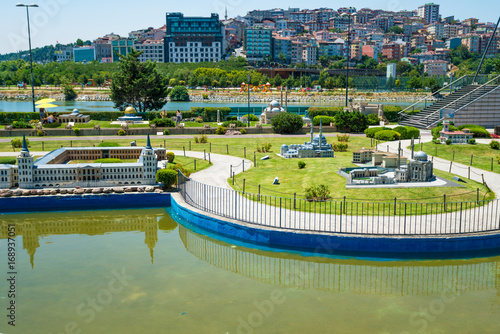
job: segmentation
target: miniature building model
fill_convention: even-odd
[[[398,154],[394,153],[381,152],[376,150],[370,149],[363,149],[353,152],[353,158],[352,162],[362,164],[369,162],[374,166],[380,166],[383,168],[398,168],[398,159],[402,159],[404,164],[404,162],[407,158],[398,156]]]
[[[461,131],[450,131],[449,128],[449,121],[445,120],[443,123],[443,128],[441,132],[440,130],[440,142],[445,144],[448,139],[452,141],[452,144],[457,144],[459,143],[466,144],[470,141],[469,140],[473,138],[473,134],[471,133],[469,129],[465,128]]]
[[[17,187],[27,189],[53,187],[69,188],[78,186],[83,187],[102,187],[132,185],[152,185],[156,184],[157,161],[165,159],[165,148],[153,149],[148,135],[146,147],[117,147],[61,148],[53,151],[35,161],[28,149],[25,139],[23,137],[23,147],[17,159],[18,165],[0,165],[0,188],[6,188]],[[68,161],[81,160],[94,160],[102,158],[137,159],[136,163],[87,163],[69,164]]]
[[[285,144],[281,146],[280,154],[285,158],[321,158],[334,157],[334,152],[332,149],[332,145],[327,143],[326,139],[322,133],[322,123],[320,123],[320,133],[314,137],[313,134],[314,129],[311,125],[311,141],[307,142],[302,145],[291,145],[289,146]]]
[[[428,182],[434,180],[433,169],[433,163],[429,161],[426,152],[420,151],[414,154],[414,159],[410,159],[407,165],[395,170],[395,179],[399,182]]]
[[[87,123],[91,120],[89,115],[83,115],[79,113],[78,109],[74,109],[72,113],[68,114],[61,115],[57,118],[59,119],[60,123],[67,123],[71,122],[78,123]]]
[[[143,121],[142,117],[138,116],[135,116],[135,112],[134,108],[130,107],[127,107],[124,112],[125,114],[125,116],[118,117],[118,122],[133,123],[137,123],[141,124]]]
[[[260,116],[259,120],[261,124],[270,124],[272,118],[282,112],[286,112],[284,111],[286,110],[281,107],[279,102],[275,100],[273,100],[268,106],[268,107],[264,109]]]

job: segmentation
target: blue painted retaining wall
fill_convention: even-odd
[[[205,231],[244,242],[251,243],[267,247],[332,255],[340,255],[382,258],[464,258],[496,255],[500,253],[500,234],[482,235],[473,235],[443,238],[430,238],[420,237],[414,238],[357,236],[296,233],[290,231],[261,229],[257,226],[253,227],[244,226],[199,214],[181,206],[172,198],[171,203],[173,212],[194,226]]]
[[[5,213],[23,213],[32,212],[55,211],[86,210],[112,209],[149,208],[167,207],[171,205],[171,196],[167,193],[128,193],[126,194],[93,194],[71,195],[38,196],[28,197],[13,197],[0,199],[0,214]]]

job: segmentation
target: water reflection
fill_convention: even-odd
[[[500,301],[500,258],[462,260],[430,261],[368,261],[352,259],[335,259],[320,257],[304,257],[299,255],[258,250],[233,246],[196,233],[179,224],[179,235],[186,249],[198,258],[219,268],[251,278],[265,283],[302,289],[315,289],[338,293],[374,294],[402,296],[411,295],[420,295],[424,296],[439,294],[445,291],[456,293],[489,290],[493,290],[491,296],[496,292],[497,306]]]
[[[22,236],[22,245],[29,255],[32,268],[34,268],[36,250],[40,247],[40,240],[47,236],[77,234],[93,236],[117,232],[143,232],[145,236],[144,242],[150,252],[152,264],[154,259],[154,249],[158,240],[158,229],[168,233],[177,227],[177,223],[163,210],[121,210],[116,211],[77,212],[59,213],[43,213],[26,215],[4,216],[0,218],[0,239],[7,239],[7,228],[8,224],[15,224],[16,236]]]

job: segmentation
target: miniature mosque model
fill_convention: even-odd
[[[130,107],[127,107],[124,112],[125,114],[124,116],[118,117],[118,122],[125,123],[143,124],[143,120],[142,117],[138,116],[135,116],[135,112],[134,108]]]
[[[261,125],[262,124],[270,124],[272,118],[282,112],[286,112],[287,111],[283,108],[282,108],[279,102],[275,100],[273,100],[262,112],[259,119]]]
[[[59,148],[36,160],[29,152],[25,137],[23,135],[23,147],[17,158],[17,165],[0,165],[0,189],[6,189],[16,187],[24,189],[40,189],[50,187],[70,188],[75,187],[108,187],[134,185],[155,185],[158,161],[165,160],[166,148],[152,148],[148,133],[146,147],[97,147]],[[129,159],[137,159],[137,162],[127,163],[68,163],[72,161],[105,159],[106,158]]]
[[[287,158],[334,158],[334,152],[332,149],[332,145],[327,143],[326,137],[322,134],[322,121],[320,121],[320,133],[313,137],[314,126],[311,126],[311,132],[310,134],[311,138],[311,142],[306,142],[302,145],[297,145],[293,144],[289,146],[285,144],[281,146],[280,153],[282,157]]]

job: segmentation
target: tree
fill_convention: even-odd
[[[282,85],[283,81],[283,80],[279,74],[277,74],[274,79],[274,85],[277,87]]]
[[[170,97],[171,101],[189,101],[189,94],[187,88],[184,86],[175,86],[172,91],[171,90]]]
[[[127,56],[120,56],[120,64],[117,71],[113,77],[111,88],[111,98],[114,103],[116,108],[122,109],[129,105],[133,107],[140,112],[151,110],[161,110],[167,101],[169,91],[166,86],[164,77],[157,71],[156,63],[150,62],[140,63],[138,58],[142,52],[133,49]]]
[[[73,88],[73,87],[70,80],[66,77],[64,75],[61,79],[62,84],[63,88],[63,92],[66,101],[71,101],[76,99],[77,95]]]
[[[321,65],[321,66],[326,67],[327,67],[329,63],[329,59],[326,56],[322,55],[319,57],[319,61]]]
[[[165,188],[170,188],[176,181],[177,177],[177,173],[175,170],[171,169],[160,169],[156,174],[156,181],[163,184]]]
[[[286,56],[282,53],[281,52],[278,56],[279,59],[282,64],[285,64],[287,59],[286,60]]]
[[[404,29],[398,26],[395,26],[391,27],[388,31],[388,32],[396,34],[404,34]]]
[[[420,77],[415,76],[408,82],[407,87],[415,89],[422,88],[422,81]]]
[[[76,42],[77,46],[82,47],[84,44],[83,40],[79,38],[78,38]]]
[[[400,74],[401,75],[407,75],[412,69],[412,65],[409,63],[405,61],[398,61],[396,64],[396,72]]]

